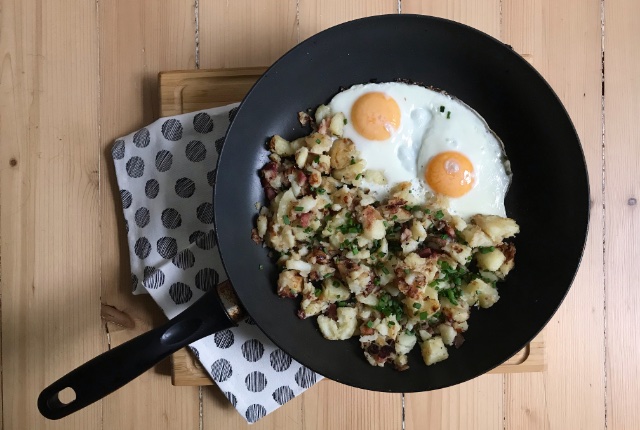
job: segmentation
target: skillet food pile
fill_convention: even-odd
[[[426,366],[448,359],[447,346],[461,347],[472,307],[491,308],[499,299],[497,284],[514,268],[515,245],[505,240],[520,232],[517,223],[505,215],[504,200],[512,175],[502,144],[476,112],[452,96],[417,85],[395,82],[354,86],[336,95],[328,105],[319,105],[314,114],[298,113],[301,124],[310,126],[311,133],[290,142],[277,135],[269,139],[269,162],[259,171],[269,205],[260,208],[252,240],[271,248],[280,270],[276,292],[282,297],[301,298],[298,316],[303,319],[314,316],[325,339],[342,341],[357,335],[367,361],[374,366],[392,365],[400,371],[408,368],[407,354],[418,344]]]

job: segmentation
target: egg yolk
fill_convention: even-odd
[[[391,135],[400,125],[400,109],[396,101],[392,98],[380,92],[369,92],[359,97],[353,105],[351,112],[351,121],[356,131],[365,138],[378,141],[388,139]]]
[[[429,186],[434,192],[450,197],[461,197],[470,191],[474,184],[474,173],[473,166],[469,159],[461,153],[454,151],[448,151],[437,154],[429,162],[424,173],[426,181]]]

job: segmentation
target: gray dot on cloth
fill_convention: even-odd
[[[267,380],[264,374],[258,371],[254,371],[249,374],[245,379],[245,384],[248,391],[255,392],[259,392],[263,391],[267,384]]]
[[[210,186],[213,186],[215,182],[216,170],[216,169],[213,170],[208,172],[207,175],[207,181]]]
[[[133,141],[136,147],[141,148],[147,147],[149,145],[150,141],[150,135],[149,131],[145,128],[142,128],[142,129],[135,133],[133,137]]]
[[[217,153],[220,154],[224,145],[225,137],[220,137],[222,138],[217,139],[214,143],[215,148]]]
[[[197,359],[201,358],[200,357],[199,351],[194,347],[190,347],[191,349],[191,350]]]
[[[293,390],[287,386],[283,386],[278,388],[273,392],[272,397],[279,405],[283,405],[295,397]]]
[[[228,400],[233,406],[235,408],[237,405],[237,401],[236,397],[233,393],[229,392],[225,392],[223,393]]]
[[[177,251],[177,243],[176,239],[169,237],[161,237],[157,242],[157,250],[160,255],[167,260],[172,259],[176,255]]]
[[[628,205],[633,206],[635,206],[637,203],[637,199],[633,198],[629,198],[628,201]]]
[[[144,207],[142,207],[137,210],[135,214],[134,219],[139,228],[143,228],[150,223],[150,213],[148,209]]]
[[[195,281],[195,287],[202,291],[207,292],[213,289],[217,284],[219,279],[219,275],[214,269],[210,268],[203,268],[196,274]]]
[[[163,123],[161,127],[161,131],[164,137],[168,140],[172,141],[176,141],[182,138],[183,129],[181,124],[179,120],[175,119],[169,119]]]
[[[164,284],[165,280],[165,275],[161,270],[156,268],[152,266],[148,266],[144,268],[144,279],[143,284],[145,288],[152,289],[156,289],[160,287]]]
[[[205,233],[201,231],[197,231],[193,233],[189,236],[189,243],[195,243],[197,247],[201,249],[206,250],[212,249],[216,245],[216,241],[215,234],[214,230],[209,230],[209,232]]]
[[[290,356],[280,349],[276,349],[275,351],[271,352],[270,357],[270,362],[272,367],[275,371],[280,372],[287,370],[291,366],[292,360],[291,356]]]
[[[156,198],[159,192],[159,185],[158,181],[154,179],[151,179],[146,182],[145,187],[145,194],[148,198],[152,199]]]
[[[184,249],[178,253],[173,257],[172,262],[175,266],[181,269],[185,270],[192,267],[195,263],[195,257],[193,253],[188,249]]]
[[[213,206],[210,202],[205,202],[197,207],[196,212],[197,217],[202,223],[209,224],[213,223]]]
[[[135,291],[137,288],[138,283],[138,279],[136,275],[135,274],[131,274],[132,291]]]
[[[253,318],[249,316],[245,319],[245,323],[246,323],[250,325],[256,325],[256,323],[253,319]]]
[[[125,230],[128,234],[129,230],[129,224],[127,220],[124,220],[125,224]]]
[[[186,198],[190,197],[194,194],[195,190],[195,183],[191,179],[183,177],[177,180],[174,188],[176,193],[179,197]]]
[[[134,156],[129,159],[126,164],[126,170],[128,175],[132,178],[137,178],[141,177],[144,173],[144,162],[141,157]]]
[[[182,223],[182,219],[180,213],[176,210],[172,208],[168,208],[162,211],[161,220],[164,227],[168,229],[174,229],[180,227]]]
[[[266,415],[266,410],[263,405],[257,404],[251,404],[247,409],[245,413],[246,420],[250,423],[254,423]]]
[[[132,194],[127,190],[120,190],[120,194],[123,208],[126,209],[130,207],[132,203]]]
[[[201,112],[194,116],[193,122],[194,130],[199,133],[204,134],[211,132],[214,128],[214,124],[211,118],[207,113]]]
[[[189,286],[185,284],[180,282],[176,282],[169,287],[169,295],[176,305],[183,304],[189,302],[193,294]]]
[[[112,148],[112,158],[115,160],[119,160],[124,158],[125,154],[125,144],[123,140],[116,140]]]
[[[226,349],[232,346],[234,342],[234,335],[232,331],[228,330],[223,330],[214,334],[214,341],[217,347],[222,349]]]
[[[186,145],[185,154],[187,159],[193,162],[198,162],[203,161],[206,157],[207,152],[204,144],[200,141],[195,140],[190,142]]]
[[[211,374],[213,378],[216,382],[223,382],[227,380],[233,373],[232,367],[230,363],[226,360],[221,358],[217,360],[212,364],[211,369]]]
[[[151,245],[146,237],[140,237],[135,243],[134,247],[134,251],[137,256],[141,259],[148,257],[151,251]]]
[[[300,387],[305,389],[310,387],[316,383],[316,374],[305,366],[301,366],[301,367],[296,373],[294,378],[296,382]]]
[[[241,345],[241,350],[242,354],[247,361],[251,362],[255,362],[259,360],[263,356],[264,352],[264,347],[261,342],[256,339],[250,339]]]
[[[173,156],[169,151],[165,150],[161,150],[156,154],[155,163],[156,167],[159,172],[166,172],[171,168],[173,160]]]

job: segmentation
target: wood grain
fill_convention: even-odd
[[[439,428],[448,429],[493,429],[502,427],[503,415],[503,375],[486,375],[467,383],[447,389],[432,392],[407,394],[405,404],[406,428],[411,430],[423,428],[425,422],[432,423]],[[462,0],[448,0],[436,2],[424,2],[417,0],[402,0],[402,13],[426,14],[454,20],[474,27],[496,37],[500,36],[500,0],[486,0],[475,2],[469,2]]]
[[[603,88],[605,100],[605,160],[606,166],[605,189],[606,252],[605,256],[606,314],[606,348],[607,393],[606,397],[607,425],[609,429],[637,429],[640,421],[640,412],[637,407],[640,396],[640,388],[637,382],[640,378],[640,317],[636,308],[640,300],[640,291],[637,286],[640,275],[638,260],[640,253],[640,209],[637,204],[640,199],[640,184],[636,173],[640,167],[640,125],[638,121],[640,110],[640,57],[637,49],[638,33],[636,16],[640,13],[640,5],[637,1],[628,0],[613,2],[605,2],[605,80]]]
[[[101,424],[101,404],[92,405],[63,422],[46,421],[37,411],[36,398],[41,390],[64,374],[105,349],[99,314],[100,232],[97,221],[99,214],[99,162],[97,97],[99,89],[97,20],[95,4],[69,1],[4,0],[0,7],[0,57],[2,61],[0,76],[0,246],[2,252],[2,343],[3,425],[6,429],[99,428]]]
[[[99,4],[101,97],[99,101],[101,118],[100,147],[102,180],[100,205],[102,234],[101,265],[101,302],[130,317],[134,324],[133,328],[120,325],[122,318],[105,319],[111,347],[115,347],[165,320],[160,310],[149,296],[132,296],[128,252],[119,195],[111,154],[112,141],[154,121],[159,115],[158,105],[157,76],[160,70],[195,68],[195,26],[193,2],[189,0],[177,0],[166,2],[116,0]],[[187,386],[174,391],[170,389],[168,360],[103,400],[103,425],[105,429],[118,428],[151,428],[156,429],[199,428],[199,389]]]
[[[505,398],[508,402],[505,419],[505,427],[522,429],[559,428],[600,429],[604,427],[604,346],[602,246],[602,194],[601,101],[600,87],[601,71],[600,53],[599,2],[584,2],[578,7],[570,2],[556,2],[549,0],[508,0],[503,3],[503,39],[517,50],[526,48],[533,56],[535,65],[559,95],[570,115],[581,139],[589,170],[592,202],[588,241],[580,269],[568,296],[545,330],[548,352],[546,373],[531,375],[510,375],[505,378]],[[576,325],[576,315],[582,315],[580,323]]]
[[[298,42],[298,33],[296,0],[263,1],[241,0],[208,0],[200,1],[199,14],[199,47],[201,68],[230,68],[264,66],[269,66],[283,54]]]
[[[332,0],[317,1],[315,0],[300,0],[298,8],[299,10],[299,42],[323,30],[338,24],[363,17],[376,15],[398,13],[398,4],[397,0],[354,0],[350,1]]]

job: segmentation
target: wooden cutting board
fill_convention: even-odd
[[[178,71],[163,72],[159,74],[159,87],[160,117],[176,115],[203,109],[221,106],[240,101],[266,69],[262,68],[244,68],[236,69]],[[511,373],[542,372],[545,367],[545,346],[542,332],[532,342],[506,362],[489,373]],[[172,359],[172,383],[177,386],[192,385],[212,385],[213,382],[191,353],[185,348],[173,354]]]

